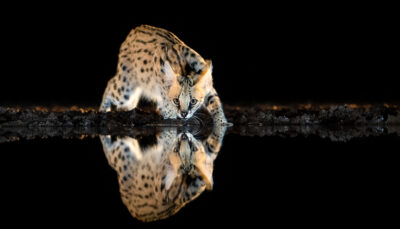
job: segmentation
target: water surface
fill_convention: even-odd
[[[213,131],[205,136],[192,131],[166,128],[144,136],[97,136],[67,139],[60,137],[25,139],[0,144],[1,157],[1,223],[40,225],[54,223],[85,223],[93,225],[130,225],[199,224],[209,225],[213,222],[254,223],[265,225],[342,225],[349,220],[354,223],[361,221],[376,222],[393,218],[396,214],[391,208],[398,206],[399,138],[395,133],[382,136],[365,136],[352,138],[345,141],[335,141],[315,135],[278,135],[242,136],[236,132]],[[112,157],[112,152],[119,145],[123,150],[121,156]],[[155,158],[160,160],[149,169],[146,162]],[[151,175],[142,178],[144,171],[152,171]],[[212,148],[210,143],[216,143],[220,148]],[[160,196],[161,189],[169,191]],[[154,191],[147,193],[146,188]]]

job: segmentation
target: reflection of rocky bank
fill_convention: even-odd
[[[279,106],[273,105],[260,105],[249,107],[225,106],[226,118],[236,126],[228,129],[228,133],[236,133],[249,136],[255,135],[268,136],[277,135],[281,136],[316,135],[333,140],[346,140],[356,137],[377,136],[400,133],[400,105],[357,105],[353,104],[345,105],[315,105],[308,104],[304,105]],[[0,107],[0,142],[15,140],[22,138],[30,138],[46,136],[78,137],[103,134],[130,135],[140,133],[149,134],[157,128],[165,126],[201,125],[206,126],[211,124],[211,118],[205,113],[196,114],[202,120],[192,119],[186,122],[179,120],[162,120],[159,115],[147,108],[139,109],[129,112],[122,112],[98,113],[94,108],[60,107],[46,108],[42,107],[30,108],[6,108]],[[139,127],[133,132],[132,127]]]
[[[336,105],[321,105],[302,104],[298,105],[285,106],[265,105],[260,105],[249,108],[243,107],[226,107],[229,121],[238,124],[256,124],[299,125],[315,124],[328,125],[371,125],[392,123],[396,123],[400,124],[400,107],[397,105],[390,105],[386,104],[382,105],[358,105],[354,104]]]

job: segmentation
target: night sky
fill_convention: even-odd
[[[334,9],[326,8],[315,10],[307,7],[299,8],[294,7],[274,9],[267,8],[263,11],[252,13],[251,9],[247,10],[248,16],[242,12],[233,12],[223,15],[211,12],[193,17],[183,17],[179,14],[156,14],[138,13],[129,8],[116,10],[112,9],[98,11],[93,9],[49,10],[24,12],[12,8],[13,16],[2,19],[0,23],[2,30],[1,42],[2,72],[0,88],[0,104],[87,105],[99,105],[107,82],[116,72],[119,47],[131,29],[144,23],[168,29],[205,58],[213,61],[215,86],[223,102],[233,104],[264,102],[394,102],[400,100],[400,94],[394,81],[399,75],[398,65],[399,37],[396,31],[395,14],[388,9],[365,10],[359,7]]]

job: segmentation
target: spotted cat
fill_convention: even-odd
[[[176,36],[167,30],[146,25],[141,25],[131,31],[121,46],[119,56],[119,61],[117,69],[117,74],[109,81],[104,93],[100,107],[100,111],[106,112],[111,110],[111,105],[115,106],[117,110],[131,110],[136,107],[140,98],[143,97],[156,102],[158,111],[164,118],[173,119],[177,118],[188,119],[203,105],[213,117],[214,123],[221,124],[227,124],[220,100],[213,86],[212,73],[212,63],[203,59],[199,54],[185,44]]]
[[[120,192],[123,203],[126,205],[133,217],[146,222],[164,219],[175,214],[185,205],[196,198],[206,189],[212,189],[213,185],[213,163],[220,149],[225,131],[226,127],[222,126],[215,128],[212,134],[206,139],[202,141],[198,140],[190,132],[178,133],[176,129],[164,129],[158,136],[156,145],[151,147],[142,149],[136,139],[129,137],[117,138],[113,143],[110,136],[100,136],[104,151],[109,163],[118,175]]]

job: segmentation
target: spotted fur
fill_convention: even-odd
[[[99,111],[108,112],[113,104],[119,110],[131,110],[136,107],[141,96],[156,102],[158,110],[163,117],[172,119],[179,118],[189,119],[203,105],[213,116],[215,123],[221,124],[227,123],[224,114],[221,103],[216,91],[213,86],[212,75],[212,66],[211,61],[206,61],[196,52],[184,43],[172,33],[166,30],[146,25],[142,25],[132,30],[120,48],[119,61],[117,69],[117,74],[109,81],[104,93]]]
[[[109,163],[118,174],[121,197],[123,202],[134,217],[142,221],[152,221],[164,219],[176,213],[185,205],[196,198],[206,189],[212,189],[213,183],[212,175],[213,171],[213,163],[220,149],[225,131],[225,127],[219,127],[204,141],[197,140],[191,133],[177,133],[176,129],[166,129],[157,136],[157,143],[155,146],[142,150],[137,140],[130,137],[117,138],[113,143],[110,136],[100,136],[104,151]]]

